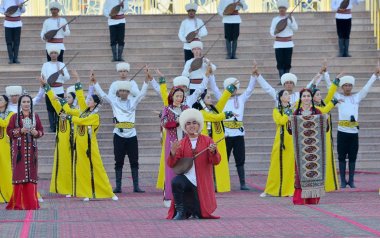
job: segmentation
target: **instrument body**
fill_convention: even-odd
[[[186,39],[187,43],[189,43],[193,41],[196,37],[200,29],[203,27],[215,17],[218,13],[213,14],[202,26],[201,26],[194,31],[193,31],[188,34],[187,33]]]
[[[10,16],[14,14],[20,7],[18,5],[15,5],[8,7],[4,14],[6,16]],[[21,2],[21,7],[28,1],[30,0],[28,0],[24,1],[22,4]]]
[[[71,61],[75,59],[79,53],[80,52],[76,52],[76,53],[68,62],[63,68],[52,74],[48,77],[47,82],[50,85],[54,84],[58,79],[59,76],[64,68],[66,68],[71,62]]]
[[[342,9],[347,9],[348,6],[350,2],[350,0],[343,0],[340,5],[339,8]]]
[[[124,8],[124,0],[117,5],[112,8],[110,12],[109,16],[112,18],[116,16],[117,16],[120,11],[123,6]]]
[[[57,29],[53,30],[51,30],[45,33],[44,35],[44,39],[45,41],[49,41],[52,40],[59,30],[60,30],[71,23],[77,18],[80,16],[77,16],[75,17],[68,22]]]
[[[302,1],[299,1],[297,5],[294,8],[289,14],[286,18],[282,19],[277,23],[274,34],[276,35],[277,34],[283,31],[287,26],[287,20],[290,19],[291,16],[294,11],[299,5]]]
[[[230,4],[226,6],[226,8],[224,10],[223,15],[233,15],[233,14],[235,11],[236,7],[240,4],[240,0],[237,0],[239,1]]]

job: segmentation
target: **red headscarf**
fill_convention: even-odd
[[[183,89],[179,87],[173,87],[170,92],[168,96],[168,103],[169,105],[173,105],[174,100],[173,99],[174,94],[179,91],[181,91],[183,94],[183,98],[181,102],[182,104],[185,98],[185,94]]]

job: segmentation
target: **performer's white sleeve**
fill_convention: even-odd
[[[210,87],[213,92],[216,99],[219,100],[222,94],[219,89],[216,83],[216,80],[214,75],[210,75],[209,79]]]
[[[103,15],[108,18],[109,18],[109,15],[111,10],[111,6],[109,0],[106,0],[103,6]]]
[[[340,2],[342,1],[336,0],[332,0],[331,3],[331,10],[335,11],[338,10],[338,9],[340,5]]]
[[[257,82],[259,83],[263,90],[265,92],[270,95],[273,99],[274,100],[276,101],[276,90],[263,78],[261,74],[257,77]]]
[[[188,62],[187,60],[184,66],[183,73],[182,71],[182,76],[189,77],[190,73],[189,72],[191,63],[189,59]]]
[[[196,89],[193,93],[193,94],[187,96],[186,99],[186,105],[190,107],[192,107],[195,102],[196,102],[198,98],[207,88],[208,82],[209,80],[210,79],[205,76],[204,76],[201,84],[200,87]]]
[[[225,4],[223,0],[221,0],[219,3],[217,10],[218,14],[222,17],[223,17],[223,13],[225,8]]]
[[[44,36],[47,31],[47,22],[46,19],[43,23],[43,26],[41,31],[40,36],[43,41],[45,41],[44,38]]]
[[[292,21],[292,23],[288,18],[288,23],[291,23],[289,24],[290,28],[294,31],[297,31],[298,29],[298,25],[294,17],[292,16],[291,15]]]
[[[277,23],[276,22],[276,18],[273,18],[271,23],[270,32],[271,36],[273,37],[277,36],[275,34],[275,30]]]
[[[42,100],[45,94],[45,92],[43,88],[41,87],[40,87],[37,95],[32,99],[33,105],[34,106],[40,103]]]
[[[66,31],[63,31],[63,29],[61,29],[63,33],[64,36],[69,36],[70,34],[70,30],[69,25],[66,25]],[[67,22],[68,21],[64,18],[62,18],[63,20],[62,25],[66,24]]]
[[[246,4],[245,0],[242,0],[240,1],[243,6],[243,10],[246,11],[248,9],[248,5]]]
[[[332,83],[330,79],[329,73],[326,71],[323,75],[323,77],[326,83],[326,88],[329,89]]]
[[[199,37],[202,37],[200,38],[207,36],[208,34],[208,32],[206,26],[204,26],[201,28],[200,29],[198,33]],[[203,25],[204,24],[203,20],[199,19],[198,18],[199,22],[199,27]]]
[[[129,1],[128,0],[124,0],[124,5],[123,9],[122,7],[120,11],[124,14],[129,11]]]
[[[160,87],[159,83],[157,83],[157,82],[153,77],[153,81],[152,79],[151,84],[154,90],[158,95],[159,96],[161,96]]]
[[[89,85],[88,93],[87,94],[86,99],[86,103],[87,103],[94,93],[95,89],[94,90],[94,85]]]
[[[186,43],[187,41],[186,42],[185,27],[185,21],[182,21],[181,25],[179,29],[178,36],[181,41],[181,42]]]
[[[370,89],[375,81],[376,81],[377,77],[374,73],[369,80],[363,88],[357,93],[358,97],[358,102],[359,102],[366,97]]]
[[[0,13],[3,14],[4,14],[6,10],[4,6],[4,0],[0,3]]]
[[[63,81],[65,82],[70,80],[70,75],[67,69],[67,68],[66,66],[63,70],[64,76],[61,77],[63,77]],[[63,67],[64,65],[62,62],[61,66]]]
[[[242,93],[244,104],[247,101],[252,94],[253,93],[256,81],[256,77],[255,77],[251,75],[248,86],[247,87],[243,94]]]
[[[131,107],[130,110],[136,110],[137,105],[138,105],[145,96],[147,92],[148,86],[148,85],[145,81],[142,86],[141,90],[137,96],[132,99]]]
[[[100,85],[98,84],[100,83],[96,83],[94,86],[95,90],[100,96],[102,98],[107,102],[111,104],[112,104],[112,102],[113,98],[105,93],[102,89]]]

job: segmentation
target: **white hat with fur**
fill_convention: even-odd
[[[51,1],[49,4],[49,9],[55,8],[61,10],[62,6],[58,1]]]
[[[61,49],[54,44],[49,44],[46,49],[49,55],[53,52],[55,52],[59,55],[61,51]]]
[[[185,5],[185,10],[187,11],[192,10],[197,11],[198,5],[194,3],[189,3]]]
[[[118,63],[116,66],[117,73],[118,72],[123,71],[125,70],[129,72],[130,70],[130,64],[125,62],[121,63]]]
[[[7,86],[5,89],[7,96],[22,95],[22,87],[20,86]]]
[[[291,73],[286,73],[282,75],[281,78],[281,84],[284,85],[286,81],[287,82],[290,81],[294,83],[295,86],[297,83],[297,79],[296,75],[295,75]]]
[[[190,48],[192,49],[197,48],[203,49],[203,43],[201,41],[197,40],[194,41],[193,40],[190,44]]]
[[[204,121],[204,120],[203,116],[201,112],[195,109],[191,108],[184,110],[181,114],[179,118],[179,122],[182,130],[186,133],[188,132],[185,129],[186,123],[190,121],[197,121],[199,124],[199,128],[198,133],[201,133],[203,127]]]
[[[340,78],[339,86],[341,87],[345,84],[352,84],[354,87],[355,83],[355,78],[353,76],[347,75]]]
[[[184,76],[178,76],[179,77],[175,77],[173,80],[173,86],[177,87],[180,86],[184,86],[189,87],[190,81],[188,77]]]
[[[278,8],[282,7],[289,8],[289,4],[288,0],[278,0],[277,2],[277,6]]]

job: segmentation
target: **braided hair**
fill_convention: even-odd
[[[1,96],[3,97],[6,103],[5,110],[6,111],[8,107],[9,103],[9,99],[8,96],[4,95],[0,95]]]
[[[305,92],[309,92],[311,96],[311,100],[312,106],[311,110],[312,114],[316,114],[317,110],[315,107],[314,102],[312,95],[313,95],[311,90],[306,88],[305,88],[300,91],[300,97],[297,108],[294,113],[294,115],[301,115],[301,110],[300,110],[302,103],[302,96]]]
[[[281,98],[286,90],[282,90],[278,92],[277,97],[277,101],[278,99],[277,106],[278,104],[277,108],[282,116],[283,114],[283,110],[284,108],[281,101]],[[290,107],[290,104],[289,101],[287,107]]]
[[[311,95],[313,99],[314,97],[319,90],[320,92],[320,89],[316,88],[315,87],[312,91],[312,94]],[[320,103],[321,105],[321,106],[325,107],[326,105],[324,101],[323,100],[322,98]],[[314,99],[313,100],[314,102]]]

